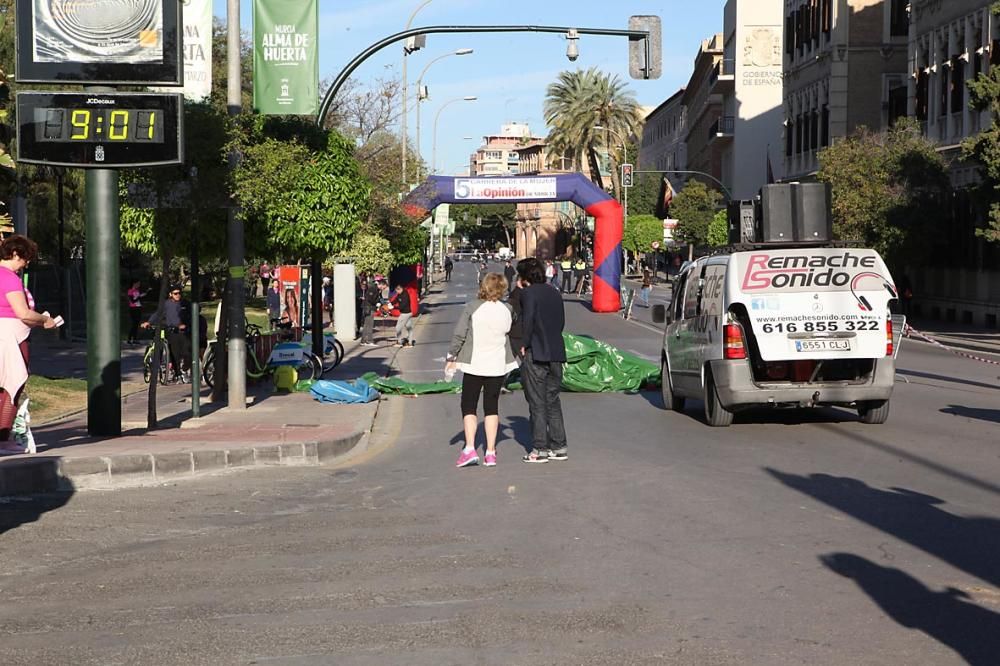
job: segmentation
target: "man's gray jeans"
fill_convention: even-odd
[[[412,313],[400,313],[395,328],[395,335],[397,343],[401,343],[405,340],[408,340],[412,341],[412,334],[414,322]]]

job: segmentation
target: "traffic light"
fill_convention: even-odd
[[[621,183],[622,187],[633,187],[633,164],[626,163],[621,165]]]

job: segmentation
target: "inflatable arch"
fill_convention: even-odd
[[[546,176],[504,177],[464,177],[430,176],[426,182],[409,193],[403,202],[404,208],[411,215],[423,217],[441,203],[483,204],[490,203],[526,203],[571,201],[595,218],[594,271],[592,307],[595,312],[618,312],[620,307],[621,253],[623,229],[622,205],[579,173]]]

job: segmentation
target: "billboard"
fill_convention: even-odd
[[[48,83],[89,83],[179,85],[183,83],[180,28],[182,4],[177,0],[86,0],[17,0],[17,54],[16,81],[21,82]]]

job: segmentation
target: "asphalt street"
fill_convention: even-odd
[[[1000,387],[997,368],[905,340],[888,424],[866,427],[848,409],[740,413],[730,429],[707,428],[696,400],[681,414],[662,411],[658,394],[563,394],[570,446],[569,461],[527,466],[519,461],[528,432],[526,404],[519,392],[501,397],[502,430],[497,468],[453,468],[462,439],[458,396],[392,397],[382,404],[368,450],[337,468],[290,468],[240,472],[153,488],[7,501],[0,505],[0,664],[19,664],[768,664],[997,664],[1000,660]],[[475,266],[459,262],[452,282],[429,300],[415,331],[416,346],[396,356],[403,378],[425,381],[441,377],[445,350],[461,306],[475,292]],[[571,297],[566,304],[570,332],[587,334],[656,360],[661,338],[643,310],[630,322],[616,315],[597,315]]]

